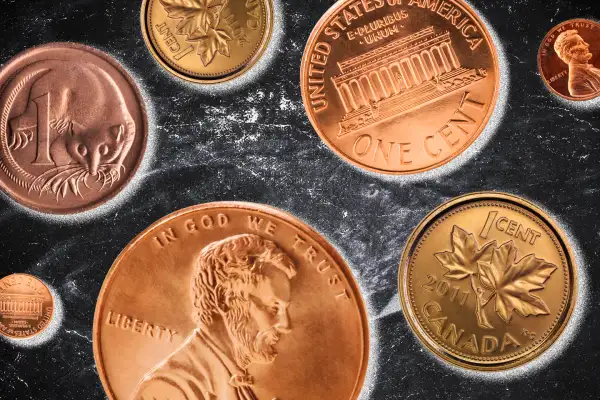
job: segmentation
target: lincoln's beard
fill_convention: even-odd
[[[233,349],[235,358],[238,365],[242,368],[246,368],[249,364],[254,363],[264,364],[272,362],[278,354],[272,345],[279,339],[277,333],[273,328],[265,332],[255,331],[251,331],[252,321],[247,305],[245,304],[247,300],[236,300],[225,316],[225,323],[228,331],[233,340]]]

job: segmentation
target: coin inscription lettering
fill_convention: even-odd
[[[496,53],[488,33],[473,11],[460,1],[379,1],[365,2],[342,1],[333,6],[316,26],[306,47],[301,70],[301,87],[305,106],[312,124],[323,140],[346,160],[372,171],[395,174],[420,172],[443,164],[456,156],[472,143],[483,129],[495,105],[499,79]]]
[[[272,26],[272,5],[270,0],[145,0],[142,7],[142,24],[147,46],[158,61],[173,74],[187,80],[202,83],[215,83],[234,78],[252,67],[260,57],[267,45],[270,38]]]
[[[102,53],[86,47],[72,44],[51,44],[36,48],[16,57],[7,64],[0,77],[3,88],[0,98],[0,165],[2,186],[17,200],[28,206],[47,212],[66,213],[81,211],[99,204],[114,196],[125,185],[140,163],[145,145],[147,124],[143,103],[134,83],[117,63]]]
[[[364,309],[357,288],[341,258],[311,230],[291,217],[268,207],[244,203],[214,203],[183,210],[163,219],[138,236],[117,260],[109,273],[98,301],[94,326],[94,350],[101,378],[110,399],[162,399],[275,399],[283,393],[288,399],[325,398],[334,389],[340,398],[358,398],[364,377],[368,347],[368,336]],[[315,379],[318,369],[326,370],[327,380]],[[337,372],[328,367],[332,363],[345,366]]]
[[[472,369],[505,369],[524,363],[544,351],[561,333],[571,314],[575,294],[573,261],[562,236],[545,214],[531,204],[513,196],[494,193],[482,193],[460,197],[440,207],[430,214],[413,233],[404,252],[400,269],[399,282],[403,307],[409,322],[420,340],[436,354],[453,363]]]

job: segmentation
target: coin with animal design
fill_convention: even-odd
[[[461,0],[433,1],[413,0],[344,0],[336,2],[316,25],[305,48],[301,69],[301,88],[304,105],[313,126],[324,142],[337,154],[354,165],[370,171],[388,174],[409,174],[422,172],[444,165],[462,153],[479,137],[494,110],[499,90],[499,71],[497,54],[488,30],[474,10]]]
[[[595,21],[583,19],[573,19],[561,23],[551,29],[543,40],[538,52],[538,69],[545,85],[554,93],[569,100],[576,101],[589,100],[600,96],[600,24]]]
[[[516,196],[491,192],[472,194],[456,198],[437,208],[424,219],[413,232],[404,250],[399,271],[399,290],[404,313],[415,334],[434,354],[454,364],[476,370],[502,370],[517,366],[536,358],[551,346],[563,331],[572,313],[576,296],[576,266],[567,239],[553,220],[537,206]]]
[[[270,207],[247,203],[222,202],[202,205],[180,210],[158,221],[135,238],[118,257],[109,272],[99,296],[94,320],[93,341],[95,358],[101,380],[110,399],[160,400],[257,399],[356,399],[361,391],[368,360],[369,338],[365,307],[349,267],[339,254],[316,232],[296,218]]]
[[[54,314],[54,300],[47,285],[35,277],[27,274],[13,274],[0,279],[0,334],[12,339],[27,339],[40,334],[49,326]]]
[[[273,24],[273,7],[272,0],[144,0],[141,13],[142,32],[147,46],[154,58],[170,73],[185,80],[198,83],[218,83],[236,78],[254,66],[265,50],[270,40]]]
[[[0,72],[0,186],[11,197],[24,206],[47,213],[66,214],[88,210],[103,204],[124,189],[140,165],[146,147],[148,124],[144,102],[135,82],[120,64],[107,54],[87,46],[71,43],[52,43],[30,49],[9,60]]]

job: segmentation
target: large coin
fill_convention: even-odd
[[[101,380],[110,399],[163,400],[220,399],[340,399],[357,399],[362,386],[368,359],[368,328],[364,304],[356,284],[346,263],[320,235],[296,219],[273,208],[247,203],[211,203],[181,210],[158,221],[134,239],[119,256],[107,276],[98,299],[93,330],[94,353]]]
[[[558,338],[568,321],[575,303],[576,279],[574,260],[565,237],[548,215],[531,203],[515,196],[496,193],[477,193],[457,198],[441,206],[428,215],[413,232],[403,253],[399,274],[400,295],[405,315],[418,338],[435,354],[452,363],[468,368],[482,370],[500,370],[514,367],[531,360],[541,354]]]
[[[461,0],[360,0],[343,0],[336,3],[319,21],[308,40],[301,67],[301,87],[305,108],[316,131],[332,150],[351,163],[368,170],[388,174],[405,174],[421,172],[443,165],[464,151],[482,132],[495,107],[499,86],[498,58],[489,33],[475,12]]]
[[[201,83],[217,83],[235,78],[250,69],[260,58],[270,40],[273,22],[273,6],[271,0],[143,0],[141,18],[142,30],[146,44],[154,58],[172,74],[186,80]]]
[[[0,334],[13,339],[28,339],[41,333],[49,326],[54,314],[54,300],[47,286],[40,280],[30,275],[24,274],[14,274],[0,279]]]
[[[566,99],[576,101],[588,100],[600,96],[600,24],[594,21],[583,19],[573,19],[561,23],[548,32],[539,49],[538,56],[538,69],[545,84],[552,92]]]
[[[0,73],[0,186],[16,201],[26,206],[43,212],[62,214],[78,212],[97,207],[119,193],[129,181],[139,166],[145,150],[148,126],[146,112],[142,97],[134,81],[116,61],[106,54],[87,46],[70,43],[53,43],[29,49],[8,61]]]

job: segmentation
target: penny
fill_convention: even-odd
[[[135,238],[116,259],[105,280],[97,302],[93,332],[94,355],[101,380],[109,399],[287,399],[356,399],[361,391],[368,360],[369,338],[365,307],[357,286],[345,261],[320,235],[294,217],[270,207],[248,203],[222,202],[200,205],[178,211],[158,221]]]
[[[482,132],[495,107],[499,86],[498,58],[489,33],[476,13],[462,1],[343,0],[336,3],[319,21],[311,34],[304,52],[301,69],[301,88],[304,105],[313,126],[324,142],[336,153],[350,163],[370,171],[388,174],[408,174],[421,172],[444,165],[467,149]]]
[[[590,100],[600,95],[600,24],[594,21],[583,19],[573,19],[561,23],[550,30],[543,40],[538,52],[538,66],[539,72],[546,86],[554,93],[566,99],[576,101]]]
[[[259,60],[270,40],[273,23],[273,9],[272,0],[143,0],[141,18],[142,30],[146,45],[155,59],[168,71],[179,78],[198,83],[217,83],[233,79],[247,71]]]
[[[134,81],[116,61],[106,54],[90,47],[72,43],[53,43],[32,48],[19,54],[7,62],[0,72],[0,186],[13,199],[24,206],[47,213],[62,214],[81,212],[98,206],[112,198],[124,188],[138,168],[145,150],[148,126],[144,102]]]
[[[40,280],[30,275],[24,274],[13,274],[0,279],[0,334],[12,339],[26,339],[42,333],[49,325],[53,317],[54,309],[54,300],[47,286]]]
[[[453,364],[476,370],[504,370],[523,364],[539,356],[560,336],[572,313],[576,295],[576,275],[574,258],[564,235],[548,215],[532,203],[512,195],[489,192],[472,194],[456,198],[437,208],[424,219],[413,232],[404,250],[399,272],[399,290],[404,313],[418,339],[436,355]]]

